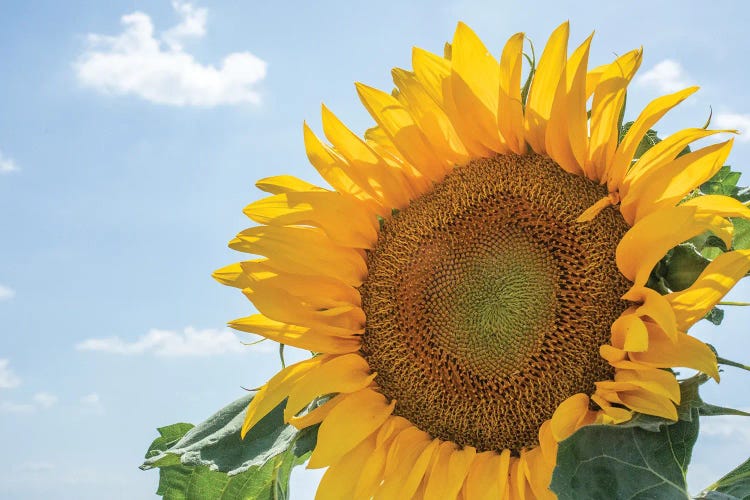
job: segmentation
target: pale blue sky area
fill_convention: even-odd
[[[243,348],[223,324],[253,311],[241,293],[213,282],[211,271],[241,258],[225,244],[249,223],[240,210],[262,194],[252,187],[256,179],[287,172],[320,183],[304,154],[301,129],[303,119],[319,131],[320,102],[324,102],[359,133],[373,124],[355,96],[354,80],[389,90],[391,66],[408,66],[413,44],[439,53],[460,19],[472,26],[497,55],[508,36],[524,30],[540,50],[554,26],[570,18],[573,45],[596,29],[591,61],[595,66],[642,44],[646,50],[640,79],[632,85],[627,116],[632,119],[650,98],[695,83],[704,88],[665,120],[660,131],[703,125],[712,105],[715,125],[750,129],[747,25],[750,10],[745,2],[668,2],[454,1],[385,2],[249,2],[196,0],[193,4],[158,1],[0,1],[0,433],[0,497],[10,499],[152,499],[159,474],[137,470],[156,427],[179,421],[197,422],[269,377],[279,366],[271,345]],[[706,485],[744,459],[750,446],[750,427],[736,417],[706,424],[690,478],[693,491]],[[732,309],[722,329],[701,324],[696,330],[729,357],[748,362],[748,310]],[[704,398],[718,404],[750,407],[746,388],[750,375],[729,369],[720,388],[708,386]],[[311,499],[318,472],[299,472],[293,478],[293,499]],[[737,141],[730,163],[750,176],[750,143],[745,135]],[[750,286],[741,286],[732,297],[750,301]]]

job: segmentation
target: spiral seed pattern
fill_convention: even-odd
[[[521,156],[510,154],[475,160],[454,170],[446,179],[384,224],[376,247],[368,253],[368,276],[360,289],[367,321],[361,352],[377,375],[376,381],[384,395],[397,401],[395,412],[435,437],[484,450],[520,449],[536,445],[539,427],[567,397],[579,392],[592,393],[595,381],[611,379],[614,371],[599,355],[599,346],[609,340],[610,326],[628,305],[620,299],[630,285],[615,266],[615,248],[629,227],[614,207],[605,208],[592,222],[574,222],[582,212],[606,194],[605,188],[581,176],[569,174],[548,158],[533,154]]]

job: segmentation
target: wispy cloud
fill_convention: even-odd
[[[80,398],[80,406],[82,413],[86,414],[95,415],[100,415],[104,414],[104,407],[101,401],[100,397],[98,393],[91,393]]]
[[[7,174],[15,172],[20,170],[14,160],[6,156],[0,150],[0,174]]]
[[[657,64],[652,68],[639,76],[636,81],[642,85],[655,86],[660,92],[676,92],[690,86],[691,82],[684,69],[679,62],[669,59],[665,59]]]
[[[257,104],[262,100],[255,86],[266,77],[266,62],[249,52],[234,52],[225,56],[219,67],[201,64],[190,54],[184,50],[183,43],[187,38],[202,38],[206,32],[207,11],[184,2],[174,1],[172,6],[180,17],[180,23],[156,37],[153,22],[149,15],[137,11],[121,17],[123,32],[115,36],[92,34],[88,36],[88,48],[74,64],[80,83],[104,93],[135,95],[154,103],[178,106],[212,106],[250,102]]]
[[[59,398],[55,395],[45,392],[39,392],[34,395],[32,399],[35,404],[42,409],[48,409],[57,404]]]
[[[16,387],[20,385],[21,381],[20,377],[17,376],[9,366],[10,363],[8,359],[0,359],[0,389],[7,389]]]
[[[13,469],[14,471],[25,472],[42,472],[46,473],[51,471],[55,469],[55,465],[49,462],[39,461],[27,461],[14,466]]]
[[[162,39],[174,50],[181,50],[183,40],[189,38],[200,38],[206,35],[207,11],[205,8],[197,8],[186,2],[173,1],[172,6],[181,18],[181,22],[177,25],[164,32]]]
[[[229,353],[247,352],[247,347],[242,344],[234,332],[227,330],[206,329],[198,330],[192,327],[187,327],[181,332],[169,330],[152,329],[146,334],[133,341],[126,341],[119,337],[97,338],[88,339],[76,345],[76,350],[87,351],[94,351],[124,355],[134,355],[152,353],[158,356],[170,357],[207,356]]]
[[[750,141],[750,114],[724,113],[718,113],[715,119],[715,125],[721,129],[735,129],[741,133],[737,137],[737,141],[746,142]]]
[[[9,300],[15,297],[15,291],[12,289],[6,286],[0,284],[0,301]]]
[[[35,394],[30,401],[25,402],[7,401],[9,400],[0,401],[0,414],[30,414],[35,413],[40,410],[47,410],[56,405],[59,399],[57,396],[46,392],[40,392]]]
[[[27,414],[35,412],[37,408],[34,404],[30,403],[18,403],[10,401],[0,401],[0,414]]]
[[[701,433],[711,436],[715,436],[723,438],[730,438],[733,440],[742,440],[745,444],[750,445],[750,428],[747,421],[750,417],[740,416],[723,415],[701,418]],[[748,408],[744,408],[745,411],[750,411]]]

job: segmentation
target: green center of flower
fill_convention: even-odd
[[[520,449],[538,444],[538,429],[564,399],[579,392],[593,393],[595,381],[612,379],[613,369],[599,356],[599,346],[609,341],[610,326],[628,305],[620,299],[630,285],[615,266],[615,249],[628,226],[614,207],[605,208],[592,222],[574,222],[581,213],[606,194],[605,188],[583,177],[568,174],[548,158],[535,155],[500,155],[455,168],[444,180],[384,224],[376,247],[368,253],[368,276],[360,289],[367,321],[361,352],[377,375],[376,381],[384,395],[397,401],[395,412],[436,437],[484,450]]]
[[[429,292],[418,320],[425,330],[433,333],[434,339],[441,348],[453,354],[462,367],[488,377],[508,376],[519,370],[539,348],[545,333],[553,327],[556,311],[557,269],[550,253],[516,228],[497,228],[496,234],[489,233],[473,235],[473,239],[460,240],[448,237],[439,243],[443,248],[432,248],[432,254],[441,261],[434,263],[434,272],[422,274],[425,279],[418,287]],[[415,284],[420,282],[421,269],[414,265],[408,269],[406,278]]]

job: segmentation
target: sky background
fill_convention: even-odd
[[[243,393],[241,387],[257,387],[278,369],[278,358],[270,341],[248,349],[223,324],[253,312],[241,293],[212,281],[211,271],[242,258],[225,246],[236,233],[250,225],[240,210],[262,194],[252,186],[257,178],[287,173],[321,183],[306,159],[301,134],[304,119],[318,132],[321,101],[360,133],[373,124],[355,96],[354,80],[390,90],[390,67],[408,67],[412,45],[440,53],[460,19],[470,24],[497,56],[508,36],[524,30],[539,50],[558,23],[571,19],[571,46],[596,30],[591,58],[592,67],[643,44],[644,63],[629,95],[627,118],[632,119],[651,98],[698,83],[703,89],[660,124],[662,134],[690,126],[702,126],[712,107],[715,126],[750,129],[747,22],[750,12],[747,2],[656,2],[460,1],[374,2],[142,1],[0,1],[0,374],[0,496],[6,499],[130,499],[153,498],[159,473],[137,470],[158,427],[180,421],[197,423]],[[705,420],[688,481],[695,493],[748,457],[750,426],[738,416]],[[749,309],[733,308],[720,329],[701,322],[693,332],[714,344],[724,356],[748,362]],[[748,408],[750,374],[728,368],[721,386],[706,384],[703,398],[713,403]],[[750,135],[740,136],[729,159],[750,184]],[[311,499],[320,473],[300,470],[293,475],[293,499]],[[750,286],[740,285],[730,298],[750,301]]]

